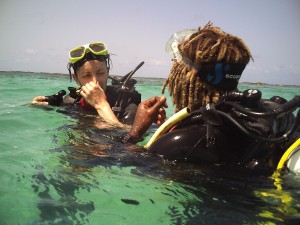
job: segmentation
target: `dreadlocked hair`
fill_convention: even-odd
[[[184,59],[188,60],[197,66],[203,63],[218,63],[216,62],[233,63],[248,64],[250,60],[253,59],[249,49],[242,39],[222,31],[219,27],[214,27],[210,21],[203,27],[198,28],[197,32],[193,33],[189,38],[178,45],[178,48],[183,58],[180,62],[173,58],[173,64],[168,77],[164,83],[162,90],[163,94],[167,86],[175,108],[175,112],[177,112],[183,108],[187,107],[192,110],[199,108],[201,106],[211,103],[217,103],[222,92],[214,87],[203,82],[201,80],[197,75],[197,71],[189,66]]]

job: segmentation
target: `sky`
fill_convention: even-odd
[[[279,84],[300,85],[300,1],[295,0],[186,0],[60,0],[0,0],[0,71],[21,71],[55,73],[67,73],[68,52],[75,47],[97,41],[105,42],[111,55],[113,65],[110,74],[115,75],[124,75],[136,67],[142,60],[146,63],[135,73],[136,77],[152,77],[167,78],[171,65],[172,56],[165,51],[165,46],[170,37],[177,32],[189,28],[197,28],[204,25],[209,21],[229,33],[242,38],[249,47],[254,59],[247,66],[240,80],[242,82],[260,82],[272,84]]]

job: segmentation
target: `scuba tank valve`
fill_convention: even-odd
[[[242,103],[247,106],[253,106],[257,104],[261,99],[262,95],[262,93],[260,90],[254,89],[248,89],[242,92],[236,91],[224,92],[226,93],[222,96],[222,100],[240,101]]]

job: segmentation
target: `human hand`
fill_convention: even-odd
[[[161,96],[161,97],[156,96],[151,98],[140,103],[138,107],[134,122],[129,133],[130,136],[136,139],[139,139],[149,128],[153,122],[157,124],[158,125],[160,125],[165,121],[166,117],[166,113],[163,107],[167,108],[168,106],[166,102],[166,98],[165,96]]]
[[[95,82],[90,82],[85,85],[81,87],[81,89],[80,93],[89,104],[96,109],[100,117],[105,121],[109,123],[113,124],[117,126],[123,127],[123,125],[118,119],[113,112],[108,102],[107,101],[106,95],[104,91],[101,87],[98,82],[94,83]]]
[[[40,105],[44,105],[47,106],[50,104],[46,101],[46,97],[44,96],[39,96],[35,97],[32,101],[32,104]]]
[[[107,99],[104,90],[100,87],[99,83],[90,82],[85,85],[81,87],[81,89],[80,93],[89,104],[95,108],[101,107],[102,104],[106,104],[107,103]]]

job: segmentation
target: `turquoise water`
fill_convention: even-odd
[[[166,161],[140,153],[136,153],[112,139],[121,131],[102,128],[94,125],[100,122],[96,117],[75,117],[57,108],[44,109],[40,107],[34,107],[29,104],[32,98],[38,95],[48,95],[76,84],[68,82],[68,76],[56,74],[28,73],[20,72],[0,72],[0,184],[0,225],[33,224],[111,224],[146,225],[163,224],[299,224],[300,218],[300,175],[290,173],[272,177],[216,166],[206,168]],[[239,89],[254,88],[262,89],[264,98],[280,95],[288,99],[300,93],[299,86],[282,86],[241,84]],[[144,99],[161,93],[162,79],[148,78],[137,78],[138,82],[136,89],[141,92]],[[168,116],[172,115],[173,107],[169,101]]]

